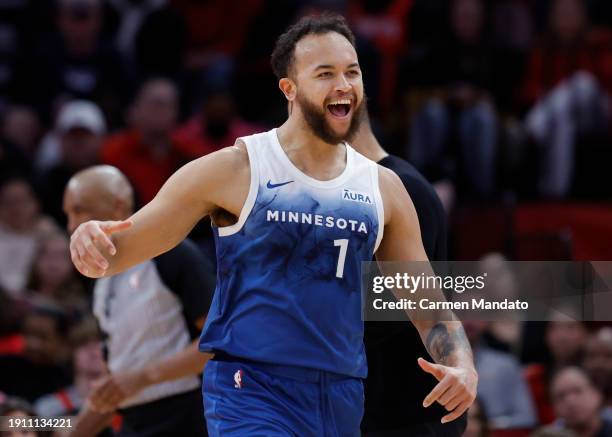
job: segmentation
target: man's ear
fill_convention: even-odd
[[[295,83],[292,79],[288,78],[282,78],[279,82],[279,87],[285,96],[288,101],[291,102],[295,99],[297,91],[297,87]]]

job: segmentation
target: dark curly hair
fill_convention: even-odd
[[[318,16],[311,15],[303,17],[297,22],[288,28],[277,40],[271,58],[271,65],[274,73],[278,79],[288,76],[288,73],[294,60],[294,53],[296,44],[304,37],[311,34],[318,35],[335,32],[343,36],[355,47],[355,38],[344,17],[337,14],[326,13]]]

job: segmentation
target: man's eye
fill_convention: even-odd
[[[355,70],[351,70],[347,72],[348,75],[354,77],[355,77],[359,75],[359,71]]]
[[[317,77],[323,78],[325,77],[329,77],[333,74],[330,72],[324,72],[320,73]]]

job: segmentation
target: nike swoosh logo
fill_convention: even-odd
[[[267,183],[267,188],[271,189],[279,187],[294,182],[293,180],[291,181],[276,184],[272,184],[270,179]]]

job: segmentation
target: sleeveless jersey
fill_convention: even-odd
[[[341,175],[329,181],[317,180],[301,172],[290,160],[281,147],[275,130],[242,138],[249,156],[251,176],[249,193],[236,224],[214,228],[218,265],[216,290],[200,341],[200,350],[221,352],[244,359],[280,365],[298,366],[364,378],[367,372],[361,315],[361,261],[370,261],[381,239],[384,224],[382,202],[378,186],[378,169],[376,164],[346,145],[346,165]]]

